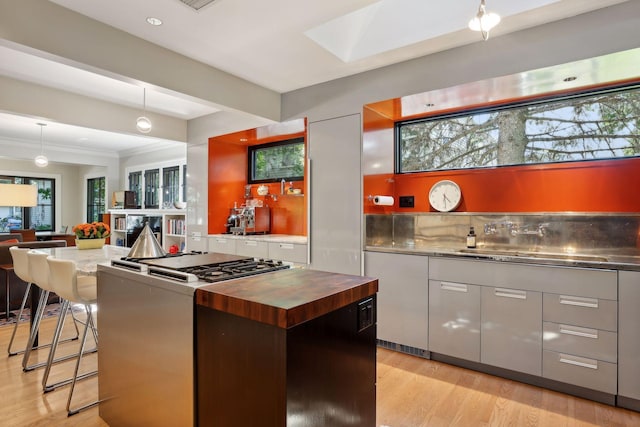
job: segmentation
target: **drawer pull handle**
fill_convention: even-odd
[[[559,329],[560,333],[570,335],[594,339],[598,339],[598,331],[593,329],[583,328],[560,324]]]
[[[593,308],[598,308],[598,299],[578,297],[572,296],[560,295],[559,300],[560,304],[576,306],[582,307]]]
[[[459,292],[468,292],[468,288],[467,285],[454,283],[446,282],[441,282],[440,285],[441,289],[444,290]]]
[[[226,244],[227,242],[227,240],[223,238],[217,238],[216,241],[217,243]]]
[[[259,242],[255,241],[247,240],[249,241],[245,241],[245,245],[248,246],[257,246]]]
[[[559,362],[564,363],[591,369],[598,369],[598,361],[596,360],[578,357],[564,354],[560,354]]]
[[[279,246],[281,249],[285,249],[292,250],[294,249],[294,245],[290,243],[280,243]]]
[[[494,295],[500,297],[512,298],[517,299],[527,299],[527,293],[526,291],[522,291],[509,289],[499,288],[495,288],[494,291]]]

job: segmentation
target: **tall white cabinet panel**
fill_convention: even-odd
[[[619,294],[618,357],[618,395],[640,401],[640,277],[640,272],[619,271]]]
[[[377,335],[378,339],[424,350],[428,350],[428,257],[424,256],[370,252],[365,252],[364,259],[364,267],[365,275],[379,279],[379,285],[377,299]]]
[[[310,123],[308,129],[309,140],[308,155],[310,162],[310,263],[312,269],[348,274],[361,274],[362,235],[361,158],[361,116],[357,114],[328,120]]]
[[[542,293],[538,292],[494,287],[482,287],[481,308],[482,329],[481,334],[481,362],[491,365],[539,376],[542,372]]]

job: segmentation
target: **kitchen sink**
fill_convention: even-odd
[[[563,254],[535,252],[526,252],[502,250],[480,249],[462,249],[457,252],[465,254],[472,254],[489,257],[512,257],[523,258],[546,259],[579,261],[592,262],[608,262],[608,258],[600,256],[592,255]]]

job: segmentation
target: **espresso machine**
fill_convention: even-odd
[[[270,231],[270,207],[246,206],[236,207],[230,209],[230,214],[227,220],[227,225],[229,233],[238,235],[257,234],[268,234]]]

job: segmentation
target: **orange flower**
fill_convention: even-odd
[[[75,225],[72,230],[78,239],[96,239],[105,238],[110,235],[110,227],[106,223],[100,222],[93,222],[91,223],[84,223]]]

